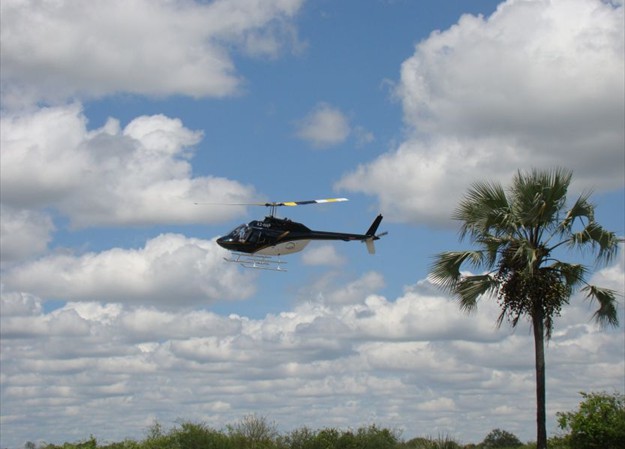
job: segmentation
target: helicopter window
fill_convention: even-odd
[[[242,224],[229,233],[226,239],[226,240],[234,242],[244,242],[247,234],[249,234],[248,230],[248,226],[244,224]]]
[[[251,243],[255,243],[258,241],[260,234],[261,233],[257,230],[251,230],[247,239],[247,242]]]

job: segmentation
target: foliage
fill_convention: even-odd
[[[571,431],[568,437],[571,449],[613,449],[625,447],[625,395],[617,393],[611,395],[606,393],[587,393],[581,392],[583,399],[577,410],[564,413],[557,413],[560,429]]]
[[[372,425],[352,430],[341,430],[334,428],[315,430],[305,427],[294,430],[284,435],[279,434],[274,423],[270,423],[267,418],[254,415],[248,415],[234,425],[228,425],[224,430],[216,430],[203,423],[183,422],[167,431],[157,422],[153,423],[147,431],[146,438],[141,441],[127,440],[120,442],[99,445],[94,437],[83,442],[73,443],[66,443],[62,445],[46,444],[38,446],[31,442],[25,444],[26,449],[197,449],[233,449],[248,448],[271,449],[395,449],[408,448],[400,441],[398,432]],[[430,445],[427,449],[459,449],[460,445],[444,446]]]
[[[156,421],[147,430],[145,439],[141,441],[129,440],[99,445],[94,437],[75,443],[65,443],[61,445],[26,443],[25,449],[235,449],[246,448],[269,449],[510,449],[537,449],[537,443],[522,444],[514,434],[500,429],[493,429],[481,443],[462,445],[448,436],[433,438],[418,437],[405,441],[400,440],[399,432],[372,425],[352,430],[341,430],[334,428],[326,428],[318,430],[302,427],[281,435],[274,423],[261,416],[247,415],[238,422],[219,431],[203,423],[183,421],[167,431]],[[606,393],[581,393],[583,400],[576,411],[557,413],[560,428],[570,430],[570,434],[551,437],[546,445],[550,449],[613,449],[625,447],[625,395],[617,393],[611,395]]]
[[[461,449],[462,447],[455,441],[448,436],[440,436],[436,439],[419,437],[412,439],[405,443],[404,447],[408,449]]]
[[[198,423],[191,423],[187,422],[181,424],[180,428],[175,433],[175,441],[178,447],[182,449],[224,449],[236,447],[231,440],[221,432],[210,428],[204,424]]]
[[[65,443],[61,446],[50,444],[44,446],[43,449],[98,449],[97,440],[91,435],[89,439],[81,442],[73,443]],[[32,447],[32,443],[30,442],[25,445],[28,447]]]
[[[274,423],[269,423],[266,417],[255,415],[246,415],[241,421],[236,424],[227,427],[230,439],[235,445],[234,447],[244,449],[261,449],[274,447],[278,434],[276,427]]]
[[[494,429],[487,435],[479,447],[486,449],[500,449],[517,448],[523,446],[523,443],[513,434],[507,431],[499,429]]]
[[[343,431],[333,428],[328,428],[317,431],[313,431],[306,427],[293,431],[284,437],[278,438],[278,448],[283,449],[388,449],[393,449],[397,447],[399,443],[399,437],[395,432],[372,425],[367,427],[362,427],[354,431],[349,430]]]

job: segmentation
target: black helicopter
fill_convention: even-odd
[[[272,256],[278,256],[295,253],[304,249],[311,240],[329,240],[358,241],[365,242],[370,254],[375,254],[374,242],[387,233],[375,234],[383,218],[381,214],[377,216],[365,234],[357,234],[311,230],[304,225],[285,218],[278,218],[274,215],[278,206],[293,206],[348,201],[345,197],[304,201],[255,203],[247,205],[262,205],[270,208],[270,214],[262,220],[255,220],[246,224],[242,224],[225,236],[217,239],[217,243],[222,247],[231,251],[235,257],[224,259],[229,262],[238,263],[247,268],[270,269],[280,271],[286,271],[281,266],[287,262],[272,259]]]

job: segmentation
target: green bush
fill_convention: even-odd
[[[316,437],[316,432],[307,427],[301,427],[303,428],[296,429],[283,436],[279,436],[276,441],[278,449],[312,449],[314,440]]]
[[[579,405],[577,410],[564,413],[557,413],[559,426],[564,430],[571,430],[568,439],[571,449],[619,449],[625,447],[625,396],[618,393],[611,394],[603,393],[586,393],[582,392],[581,395],[584,399]]]
[[[448,436],[440,436],[435,439],[418,437],[410,440],[402,445],[404,448],[413,449],[461,449],[461,445]]]
[[[186,422],[181,424],[180,427],[172,431],[174,441],[179,449],[223,449],[234,448],[231,440],[223,433],[210,428],[203,424]]]
[[[355,430],[341,430],[334,428],[326,428],[318,430],[303,427],[282,435],[278,432],[275,424],[260,416],[248,415],[233,425],[227,425],[223,430],[216,430],[203,423],[181,422],[169,430],[164,429],[162,425],[156,421],[147,429],[145,438],[140,441],[130,440],[99,445],[94,437],[78,443],[65,443],[61,446],[50,444],[37,446],[33,443],[27,443],[26,449],[460,449],[461,446],[449,438],[428,439],[418,438],[407,443],[400,440],[398,432],[373,425],[361,427]]]
[[[518,448],[524,445],[515,435],[507,431],[499,429],[494,429],[487,435],[483,441],[480,446],[485,449],[501,449]]]

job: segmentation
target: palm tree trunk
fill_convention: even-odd
[[[545,377],[545,364],[544,341],[544,319],[542,307],[535,308],[532,318],[534,335],[535,351],[536,386],[537,424],[537,449],[547,449],[546,423],[546,400]]]

